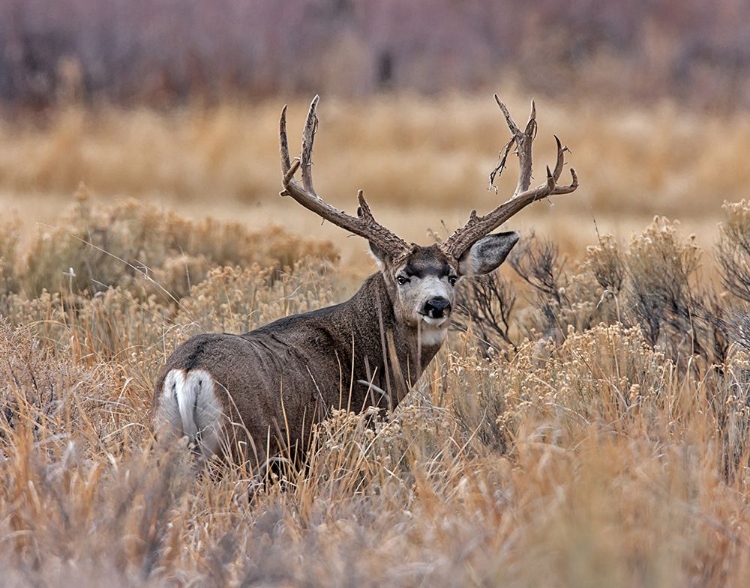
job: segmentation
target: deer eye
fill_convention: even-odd
[[[397,283],[402,286],[410,282],[409,278],[406,277],[402,275],[398,275],[396,278]]]
[[[455,286],[458,280],[458,276],[454,275],[452,275],[448,277],[449,282],[451,286]]]

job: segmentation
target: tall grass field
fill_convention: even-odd
[[[339,411],[317,428],[304,468],[282,467],[260,479],[241,465],[216,462],[197,474],[186,447],[165,446],[152,435],[150,408],[157,372],[178,343],[199,332],[245,332],[277,318],[346,300],[373,267],[364,244],[279,196],[277,129],[281,103],[233,104],[171,111],[62,108],[41,121],[0,123],[0,527],[0,586],[267,587],[368,586],[743,587],[750,577],[750,232],[749,175],[750,115],[685,112],[668,102],[649,108],[540,100],[535,177],[554,159],[554,132],[567,144],[582,186],[575,194],[537,203],[512,221],[523,238],[499,272],[483,280],[462,281],[450,340],[402,405],[385,421]],[[405,95],[358,101],[322,100],[315,156],[316,189],[331,203],[352,212],[357,188],[363,188],[377,218],[408,239],[427,243],[513,193],[512,167],[495,195],[486,182],[508,133],[491,97],[451,96],[429,99]],[[505,98],[518,121],[529,108],[528,98],[511,89]],[[289,130],[297,138],[307,105],[290,103]]]

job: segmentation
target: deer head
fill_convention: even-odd
[[[454,301],[454,287],[460,278],[485,274],[494,270],[503,262],[520,237],[516,232],[490,233],[532,202],[548,196],[573,192],[579,186],[575,172],[571,167],[572,182],[567,185],[557,185],[563,170],[565,149],[557,138],[557,159],[554,171],[547,168],[545,183],[530,190],[532,159],[531,149],[536,130],[536,114],[533,102],[530,116],[524,130],[520,130],[499,98],[494,96],[504,115],[512,136],[501,152],[500,163],[490,175],[491,185],[504,168],[511,148],[515,145],[520,167],[517,187],[511,198],[481,218],[473,210],[466,224],[457,230],[443,243],[424,246],[409,244],[375,220],[361,190],[357,197],[359,205],[356,218],[336,209],[320,198],[314,190],[312,178],[312,150],[318,123],[316,112],[319,96],[315,97],[310,106],[303,131],[300,157],[290,160],[286,128],[286,105],[282,111],[280,122],[280,149],[283,178],[281,196],[290,196],[300,204],[330,222],[369,241],[371,253],[379,264],[398,324],[422,333],[423,344],[440,344],[447,328]],[[294,177],[301,170],[301,185]]]

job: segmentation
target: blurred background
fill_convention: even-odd
[[[509,135],[491,94],[497,91],[522,123],[533,97],[538,107],[537,180],[554,155],[553,133],[572,149],[568,161],[578,170],[582,186],[575,195],[537,204],[513,221],[513,227],[550,233],[565,247],[575,251],[596,240],[597,229],[627,237],[658,214],[678,219],[710,247],[725,201],[741,200],[750,184],[750,4],[742,0],[540,1],[486,0],[285,0],[4,0],[0,5],[0,205],[26,222],[52,223],[83,183],[96,201],[132,197],[174,208],[184,215],[238,219],[252,227],[276,222],[293,230],[338,240],[346,250],[348,241],[292,202],[278,198],[277,126],[281,105],[290,103],[290,131],[295,145],[309,99],[322,95],[315,175],[320,195],[351,212],[357,188],[363,188],[377,216],[407,238],[424,242],[428,226],[439,233],[463,222],[472,208],[486,209],[512,192],[514,167],[509,169],[497,195],[487,189],[487,176]]]
[[[750,105],[750,4],[741,0],[652,0],[633,2],[574,0],[542,0],[531,3],[479,0],[382,1],[356,0],[112,0],[5,0],[0,8],[0,92],[7,105],[38,109],[51,105],[71,91],[88,103],[104,100],[126,106],[145,104],[166,107],[191,101],[217,103],[230,96],[249,100],[286,94],[320,93],[359,98],[383,91],[412,91],[422,94],[494,88],[505,75],[513,75],[527,90],[547,95],[596,93],[627,102],[672,97],[693,106],[715,109]]]

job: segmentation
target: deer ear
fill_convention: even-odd
[[[385,267],[385,260],[387,255],[384,250],[380,248],[376,245],[368,241],[370,250],[370,255],[376,262],[381,269]]]
[[[463,276],[473,276],[486,274],[494,270],[501,264],[518,241],[520,236],[518,232],[505,232],[487,235],[475,243],[459,258],[459,273]]]

